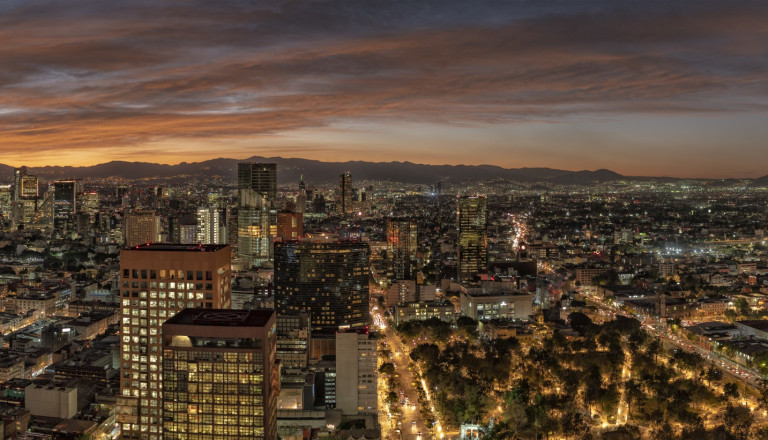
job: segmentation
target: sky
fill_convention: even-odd
[[[694,177],[756,177],[768,174],[768,1],[492,0],[336,0],[252,1],[142,0],[128,1],[78,0],[3,0],[0,11],[0,162],[13,166],[90,165],[115,160],[144,161],[175,164],[222,157],[279,156],[327,160],[407,161],[436,164],[490,164],[508,167],[549,167],[573,170],[606,168],[627,175]]]

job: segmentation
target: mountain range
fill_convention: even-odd
[[[298,181],[301,175],[309,184],[335,184],[342,172],[349,171],[355,181],[378,180],[419,184],[433,184],[439,181],[461,182],[474,181],[484,181],[502,179],[519,182],[573,185],[587,185],[623,179],[622,175],[607,169],[574,171],[546,168],[507,168],[491,165],[432,165],[407,162],[370,162],[360,161],[338,162],[325,162],[307,159],[256,156],[246,159],[221,158],[191,163],[184,162],[174,165],[138,162],[115,161],[85,167],[62,166],[28,167],[28,174],[35,175],[44,180],[71,178],[101,178],[116,177],[130,180],[139,179],[173,179],[178,180],[205,177],[212,179],[219,177],[225,183],[234,183],[237,173],[237,162],[255,162],[276,163],[278,170],[278,183],[283,184]],[[0,163],[0,180],[10,181],[14,168]],[[753,181],[763,183],[768,180],[767,176]]]

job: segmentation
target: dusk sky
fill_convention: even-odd
[[[768,174],[768,1],[639,1],[617,0],[595,1],[465,1],[189,1],[64,1],[6,0],[0,2],[0,162],[13,166],[88,165],[114,160],[136,160],[175,164],[221,157],[277,156],[329,160],[406,161],[437,164],[492,164],[507,167],[549,167],[573,170],[607,168],[626,175],[697,177],[756,177]]]

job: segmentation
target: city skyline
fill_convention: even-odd
[[[223,157],[278,156],[328,160],[403,161],[434,164],[492,164],[507,168],[548,167],[571,170],[608,168],[624,175],[755,178],[768,170],[766,79],[767,6],[758,2],[691,1],[621,5],[609,1],[524,3],[486,1],[469,5],[462,2],[379,3],[333,2],[297,2],[284,5],[186,2],[183,6],[168,2],[119,5],[90,1],[61,2],[6,2],[0,6],[1,65],[0,130],[0,162],[12,165],[92,165],[113,160],[151,160],[171,164]]]

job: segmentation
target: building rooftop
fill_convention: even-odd
[[[737,323],[752,328],[763,331],[768,331],[768,320],[745,320],[743,321],[737,321]]]
[[[187,308],[178,313],[173,317],[166,321],[165,325],[186,325],[209,326],[264,327],[275,312],[272,310],[233,310],[215,309]]]
[[[127,248],[124,250],[137,251],[157,251],[180,252],[215,252],[229,246],[228,245],[214,244],[192,244],[158,243],[148,243],[145,244],[134,246]]]

